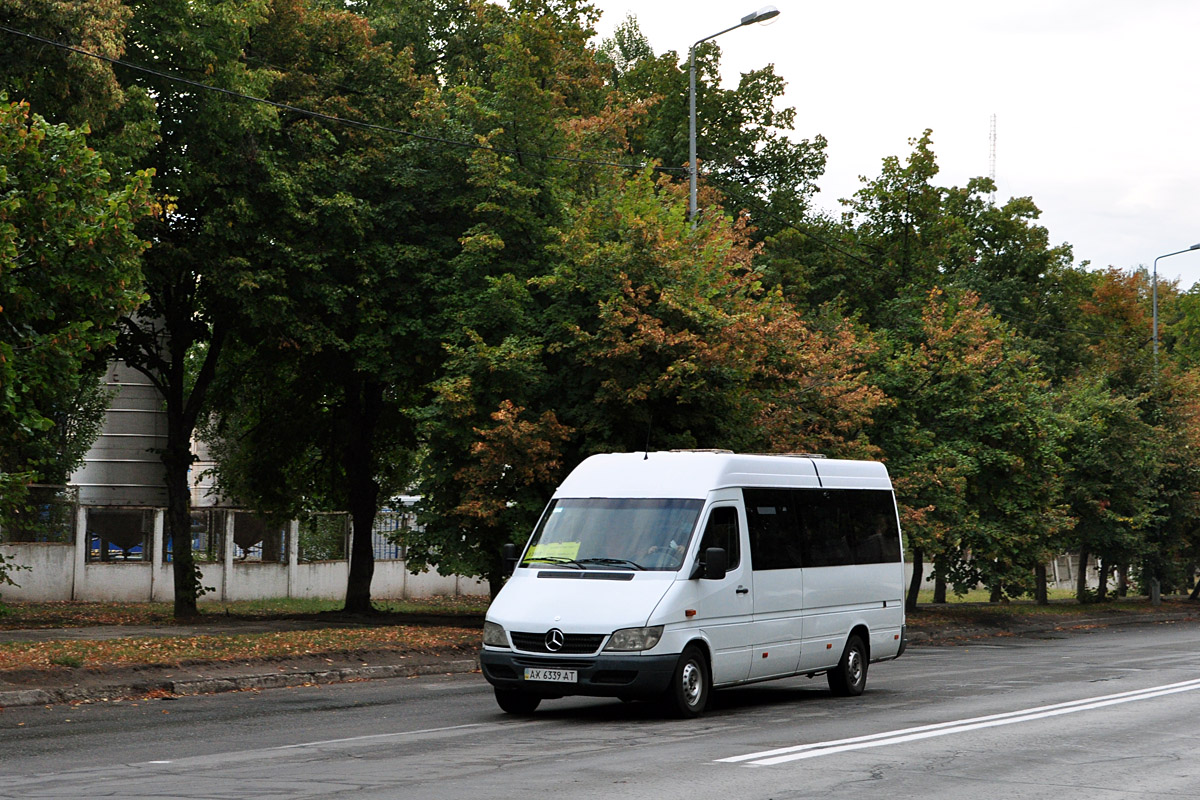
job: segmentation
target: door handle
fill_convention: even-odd
[[[739,586],[736,590],[736,593],[740,595],[749,593],[749,589],[743,586]]]

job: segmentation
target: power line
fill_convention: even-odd
[[[637,170],[650,168],[662,172],[685,172],[684,168],[672,168],[646,163],[634,164],[545,153],[469,142],[414,132],[394,127],[335,116],[197,81],[177,75],[90,51],[0,24],[0,31],[70,52],[156,77],[163,80],[270,106],[288,112],[324,121],[362,129],[405,136],[417,140],[467,149],[483,150],[508,155],[529,157],[595,166],[606,166]]]

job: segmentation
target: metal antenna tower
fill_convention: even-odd
[[[990,119],[990,137],[989,174],[993,187],[990,198],[991,204],[995,206],[996,198],[996,192],[995,188],[996,180],[996,153],[997,131],[997,118],[994,112]]]

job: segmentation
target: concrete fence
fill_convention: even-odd
[[[170,538],[164,536],[165,508],[75,506],[67,532],[36,537],[40,541],[6,541],[0,545],[0,552],[10,564],[25,568],[9,573],[18,586],[3,586],[2,598],[15,601],[170,602],[175,594]],[[200,567],[202,585],[210,590],[202,599],[233,601],[279,598],[341,599],[345,596],[349,567],[346,544],[328,536],[315,550],[325,557],[309,560],[302,555],[301,521],[291,520],[272,527],[244,511],[232,509],[205,509],[193,514],[193,549]],[[472,578],[410,572],[392,528],[378,534],[372,596],[378,600],[446,596],[488,596],[488,584]],[[392,515],[382,514],[381,523],[385,527],[393,522]]]
[[[0,586],[3,598],[16,601],[169,602],[174,598],[174,584],[171,541],[164,534],[165,508],[130,506],[87,506],[74,498],[58,496],[41,506],[43,516],[18,530],[0,531],[0,552],[9,563],[24,568],[10,573],[19,586]],[[193,508],[192,513],[192,549],[200,568],[205,600],[240,601],[277,598],[342,599],[347,588],[350,527],[345,514],[314,515],[304,520],[271,522],[239,508]],[[488,596],[487,584],[474,578],[409,572],[403,534],[416,524],[410,507],[379,513],[374,534],[375,571],[370,593],[378,600],[440,596]],[[1074,589],[1079,568],[1077,556],[1063,555],[1046,566],[1051,587]],[[1097,566],[1094,560],[1088,565],[1087,586],[1096,587]],[[923,588],[933,589],[930,565],[926,565]],[[906,564],[906,588],[911,577],[911,564]]]

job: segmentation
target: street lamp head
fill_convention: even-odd
[[[771,19],[779,15],[780,11],[774,6],[766,6],[754,12],[743,17],[740,22],[740,26],[744,26]]]
[[[1200,243],[1195,243],[1197,244],[1194,244],[1188,248],[1189,251],[1193,251],[1199,249],[1200,249]]]

